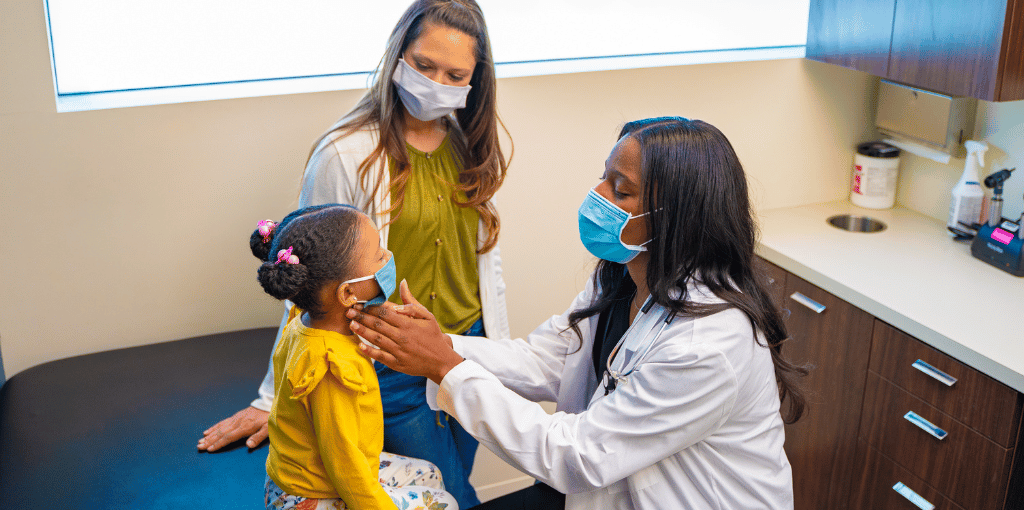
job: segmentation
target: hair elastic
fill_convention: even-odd
[[[278,252],[277,259],[275,265],[283,262],[289,264],[299,264],[299,260],[297,256],[292,254],[293,250],[293,246],[289,246],[287,249],[283,249]]]
[[[277,225],[277,223],[273,221],[268,219],[269,220],[263,220],[258,223],[257,229],[259,233],[263,238],[263,243],[269,243],[271,235],[274,231]]]

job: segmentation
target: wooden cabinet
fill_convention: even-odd
[[[950,501],[967,509],[992,510],[1020,507],[1007,505],[1010,478],[1021,419],[1021,394],[878,320],[875,327],[859,437],[889,462],[893,462]],[[877,461],[860,466],[862,478],[877,470]]]
[[[964,508],[983,510],[997,510],[1003,508],[1012,458],[1012,451],[991,441],[911,394],[882,379],[872,371],[868,378],[860,434],[867,443],[895,463]],[[860,468],[869,472],[875,470],[871,464]]]
[[[912,510],[918,507],[908,502],[908,498],[919,498],[933,505],[936,510],[964,510],[910,472],[885,457],[877,450],[869,446],[860,439],[855,460],[856,472],[853,482],[850,508],[861,509],[899,509]],[[899,487],[901,492],[897,492],[893,487]]]
[[[1020,424],[1020,406],[1016,404],[1020,396],[1016,391],[965,365],[887,324],[880,322],[874,331],[870,370],[928,404],[938,409],[1004,447],[1012,447],[1016,441]]]
[[[807,58],[863,71],[909,85],[950,95],[974,97],[990,101],[1010,101],[1024,99],[1024,0],[978,0],[971,2],[956,0],[811,0],[806,54]]]
[[[887,77],[894,11],[896,0],[812,0],[809,12],[806,58],[816,60],[870,73],[877,76]]]
[[[759,258],[758,257],[757,261],[761,270],[768,282],[770,289],[775,300],[778,305],[784,308],[785,302],[786,281],[788,272],[777,266]]]
[[[783,348],[784,354],[795,363],[812,367],[810,374],[802,381],[806,390],[808,408],[804,418],[786,428],[787,455],[793,468],[795,509],[847,508],[848,486],[852,477],[858,426],[869,354],[873,317],[790,273],[786,278],[785,308],[791,311],[786,322],[791,338]]]
[[[913,509],[917,508],[999,510],[1024,510],[1024,423],[1024,395],[881,321],[783,269],[763,261],[774,291],[784,298],[783,308],[791,312],[786,324],[792,337],[782,351],[793,362],[811,365],[811,374],[802,381],[808,397],[808,411],[798,423],[786,426],[786,451],[793,469],[795,510],[840,509]]]

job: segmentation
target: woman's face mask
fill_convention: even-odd
[[[396,269],[393,253],[384,265],[372,275],[348,280],[341,283],[354,283],[374,279],[376,280],[382,292],[375,297],[369,300],[357,301],[367,307],[380,305],[389,299],[396,289]]]
[[[625,244],[621,239],[622,232],[629,220],[647,215],[648,213],[632,216],[624,210],[609,201],[595,190],[591,188],[578,211],[578,215],[580,238],[584,245],[592,255],[607,261],[624,264],[630,261],[642,252],[647,250],[645,246],[650,240],[638,245]]]
[[[399,96],[407,111],[414,117],[422,121],[432,121],[449,114],[458,109],[465,107],[467,99],[471,86],[451,86],[437,83],[416,70],[403,59],[399,59],[398,64],[392,77],[392,81],[396,84]]]

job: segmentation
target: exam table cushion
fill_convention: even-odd
[[[267,442],[251,451],[240,441],[215,454],[198,452],[195,445],[205,429],[251,403],[263,377],[277,328],[264,328],[213,335],[84,355],[46,363],[16,374],[0,389],[0,508],[139,509],[204,508],[262,508]]]

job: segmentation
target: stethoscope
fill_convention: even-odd
[[[655,303],[649,295],[639,311],[640,316],[636,317],[609,355],[606,365],[606,371],[604,379],[605,396],[614,390],[619,383],[625,384],[629,375],[635,370],[650,351],[657,339],[668,325],[673,321],[676,315],[674,311],[665,311],[660,327],[655,334],[651,335],[656,326],[650,328],[646,337],[642,339],[635,351],[635,355],[624,361],[620,370],[613,369],[613,363],[619,350],[629,338],[635,327],[642,323],[647,323],[647,314]]]

